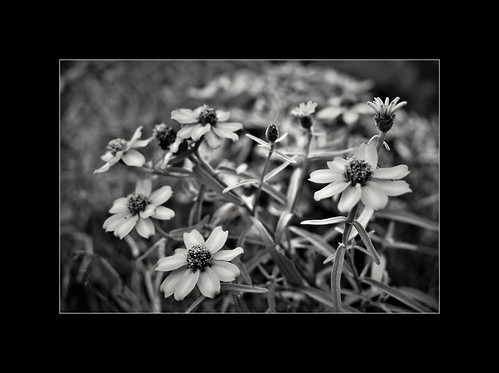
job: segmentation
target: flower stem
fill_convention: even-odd
[[[387,132],[384,132],[380,131],[380,134],[377,140],[376,149],[378,154],[383,145],[385,137],[386,137]]]
[[[263,184],[264,177],[270,161],[270,159],[272,155],[274,147],[274,146],[273,142],[270,146],[269,152],[267,158],[265,162],[264,168],[261,176],[257,191],[256,192],[253,204],[253,209],[251,213],[252,217],[253,216],[255,215],[258,201],[261,191]]]
[[[300,190],[304,180],[307,167],[308,167],[310,149],[313,137],[312,133],[311,128],[307,128],[308,139],[305,154],[305,158],[303,163],[302,166],[302,175],[297,190]],[[293,211],[298,199],[297,195],[294,199],[289,212],[293,213]]]

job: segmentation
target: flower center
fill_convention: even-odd
[[[353,158],[350,162],[345,169],[345,176],[348,182],[349,180],[354,187],[358,182],[363,187],[367,181],[370,180],[372,173],[372,167],[364,160]]]
[[[127,141],[121,138],[117,138],[110,141],[109,142],[106,148],[107,150],[111,152],[114,157],[118,151],[122,151],[125,148]]]
[[[216,110],[205,105],[203,110],[200,114],[198,118],[199,122],[202,124],[207,124],[214,125],[216,124],[218,119],[217,117]]]
[[[204,271],[205,268],[211,264],[212,257],[210,251],[203,245],[195,244],[190,247],[187,253],[187,264],[188,268],[191,268],[194,272],[199,269],[200,271]]]
[[[136,215],[145,210],[149,202],[146,196],[142,194],[134,192],[128,196],[128,208],[130,212],[134,215]]]
[[[164,150],[167,150],[171,144],[175,142],[176,136],[176,132],[170,127],[162,123],[155,126],[154,131],[153,129],[153,134],[159,142],[160,147]]]

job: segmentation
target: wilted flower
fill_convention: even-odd
[[[335,119],[341,115],[343,120],[347,125],[351,125],[357,122],[361,114],[369,114],[370,112],[363,102],[359,102],[350,96],[344,96],[340,97],[335,97],[329,100],[329,106],[321,110],[317,114],[317,118],[325,120],[331,120]]]
[[[229,282],[235,280],[240,273],[239,267],[229,262],[245,251],[240,246],[232,250],[221,250],[228,238],[228,231],[223,231],[222,227],[218,226],[212,232],[206,241],[200,233],[196,230],[184,233],[183,237],[186,248],[176,249],[173,256],[166,257],[158,260],[156,271],[172,271],[161,284],[160,289],[164,294],[165,298],[174,294],[174,298],[178,301],[182,300],[193,290],[196,285],[204,296],[212,298],[220,292],[220,281]]]
[[[387,96],[384,103],[379,97],[375,97],[373,102],[370,101],[366,103],[374,110],[376,114],[374,118],[375,123],[378,129],[382,132],[386,132],[390,130],[393,125],[395,116],[394,112],[408,103],[404,101],[398,103],[401,97],[397,97],[390,103],[388,96]]]
[[[229,118],[231,112],[216,110],[206,105],[204,105],[194,110],[186,109],[180,109],[172,111],[171,118],[182,124],[182,128],[177,133],[177,137],[184,139],[190,138],[197,142],[203,135],[211,147],[218,148],[221,144],[221,138],[227,138],[236,141],[239,137],[234,132],[243,128],[242,123],[226,122]]]
[[[378,156],[375,146],[362,143],[355,155],[347,160],[337,156],[333,161],[327,163],[328,169],[317,170],[311,173],[309,180],[315,183],[326,183],[330,184],[316,192],[313,197],[316,201],[342,193],[338,205],[338,209],[343,212],[349,212],[361,200],[366,206],[374,210],[384,209],[388,201],[388,196],[398,196],[412,191],[409,186],[404,180],[398,180],[409,174],[408,168],[405,164],[389,168],[377,168]]]
[[[300,120],[300,122],[304,128],[309,128],[313,125],[312,124],[311,114],[313,114],[318,104],[311,101],[306,102],[308,103],[300,103],[298,107],[293,109],[291,112],[292,115],[296,117]]]
[[[130,141],[127,141],[121,138],[117,138],[110,141],[106,147],[107,151],[101,158],[102,160],[106,162],[102,167],[94,171],[94,174],[108,171],[111,166],[121,160],[127,165],[130,166],[142,167],[145,162],[145,157],[133,148],[146,147],[152,139],[140,140],[142,125],[136,129],[136,130]]]
[[[137,182],[135,192],[126,197],[120,198],[114,201],[113,205],[109,212],[114,214],[104,222],[103,227],[106,231],[114,231],[114,235],[121,239],[131,232],[131,230],[135,227],[139,235],[145,238],[151,237],[156,232],[151,217],[160,220],[170,220],[175,216],[175,212],[171,209],[161,205],[167,201],[173,195],[171,186],[164,186],[151,193],[152,184],[150,179]]]

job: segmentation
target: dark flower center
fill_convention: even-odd
[[[386,115],[381,115],[377,114],[374,118],[377,128],[382,132],[387,132],[390,130],[394,123],[395,114],[390,115],[384,114]]]
[[[160,147],[164,150],[167,150],[171,144],[175,142],[176,136],[176,131],[175,131],[170,127],[164,124],[157,124],[153,130],[153,134],[159,142]]]
[[[354,187],[358,183],[363,187],[367,181],[371,179],[372,173],[372,167],[364,160],[354,158],[350,162],[345,169],[345,176],[348,182],[349,180]]]
[[[210,265],[212,257],[210,252],[204,245],[194,244],[188,249],[187,256],[187,266],[195,272],[197,270],[204,271],[204,269]]]
[[[134,215],[136,215],[145,210],[149,202],[146,196],[142,194],[134,192],[128,196],[128,208],[130,212]]]
[[[204,125],[205,124],[215,125],[216,124],[218,119],[217,117],[216,110],[212,108],[205,106],[203,110],[200,114],[198,118],[199,122]]]
[[[122,151],[125,148],[127,141],[121,138],[117,138],[110,141],[109,142],[106,148],[107,150],[111,152],[114,157],[118,151]]]

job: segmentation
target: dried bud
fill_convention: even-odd
[[[167,150],[170,146],[175,141],[176,137],[176,132],[170,127],[164,124],[159,124],[154,127],[153,133],[156,138],[159,142],[160,147],[164,150]]]
[[[388,132],[392,127],[394,123],[395,114],[389,115],[385,114],[383,115],[377,114],[374,118],[374,120],[378,129],[382,132]]]
[[[270,124],[267,128],[265,134],[265,135],[267,139],[270,143],[274,143],[279,137],[279,131],[278,127],[274,124]]]

